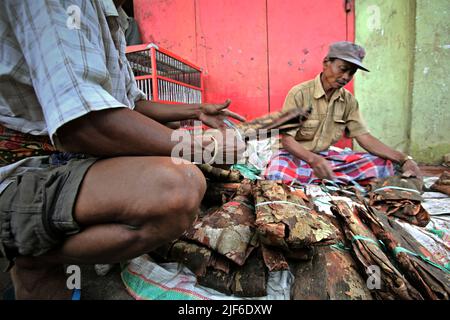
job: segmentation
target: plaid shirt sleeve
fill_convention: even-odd
[[[71,1],[57,0],[36,1],[32,0],[1,0],[0,8],[9,21],[11,31],[17,41],[9,45],[23,56],[23,63],[27,65],[33,88],[43,113],[49,136],[53,137],[59,127],[68,122],[92,111],[121,107],[134,108],[134,101],[142,99],[143,95],[137,88],[126,58],[119,53],[111,54],[111,47],[117,46],[117,41],[111,37],[111,33],[105,32],[108,28],[106,17],[98,12],[103,9],[98,1],[75,0]],[[121,99],[120,90],[117,86],[117,76],[111,73],[116,69],[118,74],[125,73],[123,86],[124,96],[131,96],[131,101]],[[79,25],[71,25],[70,9],[79,16]]]

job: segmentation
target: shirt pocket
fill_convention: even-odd
[[[295,139],[299,141],[304,141],[313,140],[314,137],[317,131],[320,124],[320,120],[308,120],[304,122],[302,126],[297,132]]]
[[[346,126],[346,121],[342,119],[337,119],[336,116],[333,120],[334,127],[333,130],[333,143],[334,143],[341,139]]]

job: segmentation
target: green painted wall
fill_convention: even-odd
[[[362,45],[366,50],[365,64],[371,72],[367,73],[358,71],[355,80],[355,95],[359,102],[362,112],[372,134],[387,144],[402,151],[406,151],[408,147],[408,134],[411,110],[412,70],[414,55],[410,53],[414,48],[414,40],[411,36],[414,32],[414,1],[404,0],[387,1],[383,0],[357,0],[355,4],[356,16],[355,24],[356,36],[356,42]]]
[[[363,114],[373,135],[392,147],[411,154],[419,161],[425,163],[440,163],[444,154],[450,152],[450,104],[443,99],[448,92],[450,72],[449,48],[450,42],[449,38],[450,32],[448,24],[450,9],[450,2],[446,0],[355,0],[356,18],[355,24],[356,42],[367,48],[365,62],[371,73],[358,72],[355,78],[355,94]]]
[[[449,100],[450,72],[450,0],[417,0],[416,9],[416,46],[414,72],[411,136],[411,153],[420,161],[441,162],[443,154],[450,153],[450,104]]]

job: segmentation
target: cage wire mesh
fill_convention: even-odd
[[[155,44],[140,46],[135,46],[131,50],[127,50],[127,58],[135,76],[138,87],[144,92],[148,100],[159,101],[164,101],[176,103],[201,103],[203,99],[202,80],[202,71],[185,60],[177,57],[172,53],[166,50],[158,48]]]

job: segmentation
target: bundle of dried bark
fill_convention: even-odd
[[[387,249],[407,278],[414,287],[420,292],[424,298],[435,300],[449,300],[450,280],[449,273],[442,270],[423,260],[416,252],[422,254],[419,250],[424,248],[414,239],[397,223],[393,220],[389,219],[377,210],[367,206],[364,208],[358,208],[358,213],[362,219],[371,229],[378,239],[384,243]]]
[[[379,283],[379,289],[371,290],[376,298],[386,300],[398,299],[413,300],[423,300],[422,296],[409,282],[391,262],[382,249],[380,244],[377,239],[369,229],[362,222],[356,212],[356,208],[348,206],[347,202],[335,200],[333,204],[332,210],[335,215],[340,218],[347,240],[351,242],[352,251],[356,262],[360,265],[362,274],[368,278],[373,276],[371,271],[374,266],[378,267],[380,272],[376,279]]]
[[[308,205],[305,201],[306,197],[300,190],[291,191],[288,186],[280,182],[265,180],[258,180],[254,187],[253,194],[255,199],[256,215],[256,223],[261,242],[268,245],[286,249],[291,248],[302,248],[314,245],[322,245],[334,243],[335,239],[335,228],[312,209]]]
[[[181,240],[177,240],[160,247],[149,254],[157,261],[166,262],[178,262],[184,265],[189,269],[197,276],[205,276],[207,269],[217,270],[228,274],[230,272],[231,264],[229,260],[201,245]]]
[[[233,295],[244,297],[258,297],[267,295],[267,281],[268,273],[259,250],[255,250],[250,256],[247,262],[244,266],[234,268],[228,273],[218,270],[210,268],[207,269],[205,274],[197,277],[197,282],[201,285],[211,288],[228,295],[235,294]]]
[[[226,273],[222,271],[209,268],[205,274],[201,276],[197,276],[197,282],[198,284],[218,291],[227,295],[231,295],[232,291],[231,289],[234,277],[234,273]]]
[[[450,172],[448,171],[444,171],[446,172],[443,172],[439,179],[431,186],[431,189],[436,191],[444,193],[450,196]]]
[[[240,183],[224,183],[208,181],[207,185],[207,189],[203,201],[206,203],[216,205],[221,205],[231,200],[231,197],[236,194],[237,191],[240,186]]]
[[[239,131],[242,137],[247,138],[254,138],[261,137],[259,136],[264,133],[264,137],[270,137],[271,135],[270,129],[277,129],[279,133],[281,133],[300,128],[305,120],[308,118],[311,112],[312,108],[310,107],[306,109],[302,109],[298,108],[293,110],[274,112],[255,119],[251,121],[237,124],[236,127]]]
[[[372,296],[365,282],[357,270],[357,265],[353,259],[350,252],[350,244],[346,243],[344,231],[336,218],[326,215],[325,218],[336,227],[336,239],[339,243],[329,246],[321,246],[315,248],[313,257],[310,261],[292,262],[295,276],[295,279],[292,291],[292,298],[306,300],[318,299],[345,300],[371,300]]]
[[[243,177],[238,170],[230,169],[225,169],[210,165],[211,164],[200,164],[198,166],[205,176],[206,177],[214,181],[225,182],[240,182],[243,178]]]
[[[369,194],[370,198],[370,205],[390,216],[394,216],[416,225],[423,227],[429,223],[430,217],[428,213],[420,203],[424,200],[421,196],[423,183],[420,179],[414,178],[405,178],[397,176],[395,176],[382,179],[377,181],[371,186],[371,190]]]
[[[262,255],[260,250],[256,250],[249,258],[246,264],[237,270],[234,276],[232,284],[232,291],[236,296],[247,297],[258,297],[267,295],[267,283],[268,273],[263,260]]]
[[[296,260],[303,261],[311,260],[315,253],[315,248],[316,247],[313,246],[309,247],[289,249],[283,251],[283,255],[288,259],[298,261]]]
[[[170,260],[176,261],[184,265],[193,272],[196,276],[200,276],[206,274],[207,267],[212,265],[213,259],[213,254],[211,250],[207,248],[194,243],[190,243],[185,241],[180,240],[175,242],[170,251],[169,256]]]
[[[183,236],[188,239],[196,241],[225,256],[239,265],[243,265],[248,256],[257,244],[257,238],[255,234],[255,217],[251,192],[251,182],[245,179],[241,184],[236,194],[231,201],[224,204],[216,211],[199,219],[185,232]]]
[[[292,290],[292,299],[297,300],[372,300],[371,294],[367,287],[366,283],[361,277],[349,252],[342,249],[338,249],[328,246],[316,247],[316,253],[310,261],[297,262],[293,263],[295,279]]]
[[[288,270],[289,266],[287,261],[283,253],[279,250],[274,249],[267,246],[263,244],[261,244],[261,250],[263,259],[265,264],[269,271],[275,271]]]

